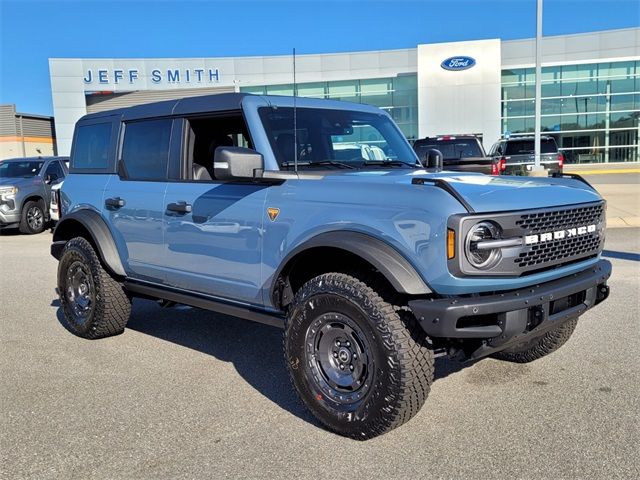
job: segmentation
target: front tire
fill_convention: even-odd
[[[19,226],[19,231],[24,234],[37,234],[43,232],[45,225],[45,215],[44,204],[41,200],[37,201],[32,200],[25,203],[22,210],[21,219]]]
[[[308,282],[297,292],[287,315],[284,336],[285,361],[293,384],[302,400],[318,420],[330,430],[346,437],[363,440],[383,434],[408,421],[420,410],[428,395],[434,372],[434,356],[428,346],[426,336],[412,315],[402,310],[398,311],[368,285],[354,277],[339,273],[322,274]]]
[[[494,354],[493,357],[502,360],[517,363],[529,363],[552,353],[566,343],[574,331],[577,324],[578,318],[575,318],[560,325],[541,336]]]
[[[131,312],[131,301],[122,287],[103,267],[91,244],[85,238],[76,237],[66,243],[61,256],[58,268],[58,290],[65,319],[70,330],[78,336],[89,339],[96,339],[119,334],[123,332]]]

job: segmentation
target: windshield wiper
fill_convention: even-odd
[[[332,160],[321,160],[319,161],[298,162],[298,167],[302,166],[304,167],[320,165],[328,165],[335,166],[343,168],[353,169],[357,167],[340,162]],[[280,166],[287,167],[295,166],[295,162],[282,162]]]
[[[395,160],[387,159],[385,160],[365,160],[364,163],[365,166],[375,165],[386,166],[407,166],[413,168],[418,168],[419,165],[406,162],[399,160]]]

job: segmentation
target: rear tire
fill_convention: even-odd
[[[577,324],[578,318],[574,318],[551,330],[542,336],[504,350],[493,355],[493,357],[501,360],[518,363],[529,363],[552,353],[566,343],[574,331]]]
[[[428,395],[434,372],[434,356],[428,346],[426,336],[410,312],[397,310],[368,285],[352,276],[339,273],[327,273],[308,281],[296,294],[287,315],[284,334],[284,349],[286,365],[293,384],[301,399],[318,420],[330,430],[346,437],[363,440],[383,434],[408,421],[420,410]]]
[[[91,244],[85,238],[76,237],[66,243],[61,256],[58,268],[58,288],[61,304],[68,327],[75,334],[86,339],[96,339],[119,334],[123,332],[131,312],[131,301],[121,285],[103,267]]]
[[[45,214],[44,203],[42,200],[34,201],[32,200],[25,203],[22,209],[21,216],[21,220],[19,226],[19,231],[24,234],[37,234],[42,232],[45,227]]]

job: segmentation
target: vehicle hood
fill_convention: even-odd
[[[439,188],[428,181],[438,179],[448,183],[475,212],[481,213],[534,209],[593,202],[602,200],[601,196],[589,185],[577,179],[569,178],[498,176],[492,176],[474,173],[450,172],[431,173],[424,170],[399,170],[345,172],[334,176],[341,181],[349,181],[392,182],[408,185],[422,191],[429,188]]]
[[[585,183],[579,180],[568,178],[525,177],[505,176],[468,175],[436,175],[445,181],[477,212],[497,212],[551,207],[592,202],[602,200],[601,196],[595,190]]]
[[[0,178],[0,186],[14,186],[18,187],[22,186],[33,185],[35,181],[41,181],[40,177],[36,177],[24,178],[19,177],[9,178]]]

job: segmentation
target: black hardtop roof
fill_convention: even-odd
[[[126,107],[84,115],[79,122],[114,116],[120,116],[122,120],[130,120],[177,115],[193,114],[239,110],[242,98],[250,94],[242,93],[223,93],[209,95],[188,97],[145,104],[130,107]]]

